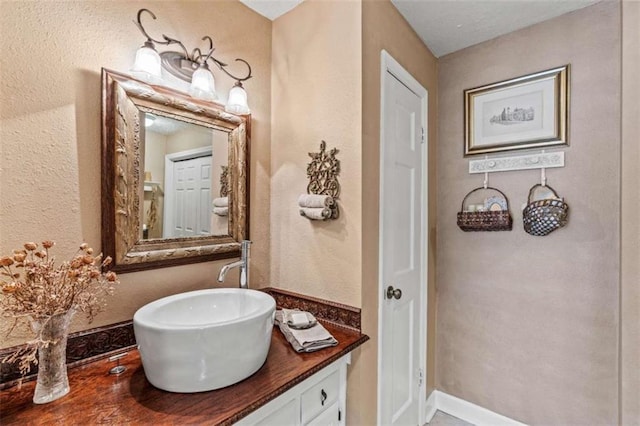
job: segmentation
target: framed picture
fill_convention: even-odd
[[[560,145],[568,145],[567,128],[569,101],[569,65],[560,67],[464,91],[465,115],[465,143],[464,156],[522,149],[541,148]]]

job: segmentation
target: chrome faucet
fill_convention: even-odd
[[[237,261],[224,265],[220,270],[217,280],[219,283],[223,282],[228,271],[231,269],[238,267],[240,268],[239,285],[240,288],[247,289],[249,281],[250,246],[251,242],[250,240],[243,240],[241,243],[241,259]]]

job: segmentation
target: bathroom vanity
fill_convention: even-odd
[[[356,328],[341,325],[339,321],[324,320],[318,315],[327,329],[340,342],[337,346],[306,354],[295,353],[276,326],[272,333],[272,342],[266,362],[255,374],[243,381],[219,390],[186,394],[166,392],[153,387],[146,379],[137,350],[130,351],[120,362],[127,370],[120,375],[110,375],[109,370],[115,365],[106,358],[69,370],[70,394],[45,406],[31,403],[35,382],[28,382],[0,392],[1,406],[0,421],[3,425],[18,424],[153,424],[264,425],[268,424],[289,425],[343,425],[346,413],[346,371],[352,351],[369,339]],[[279,306],[290,307],[290,295],[282,293],[274,294]],[[323,304],[312,308],[344,317],[344,311],[327,309]],[[307,299],[302,307],[309,309],[315,301]]]
[[[346,412],[346,388],[347,366],[350,362],[351,355],[347,354],[270,402],[236,423],[237,426],[263,425],[303,425],[316,426],[343,425]]]

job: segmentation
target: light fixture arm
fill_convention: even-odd
[[[203,64],[210,60],[211,60],[217,65],[219,69],[232,78],[237,81],[245,81],[252,77],[252,72],[251,67],[247,61],[238,58],[236,60],[244,63],[248,69],[248,73],[243,77],[239,77],[234,75],[225,69],[228,65],[213,57],[212,54],[215,50],[211,37],[205,36],[201,39],[209,42],[209,51],[205,56],[199,48],[195,48],[190,55],[182,42],[163,34],[163,40],[158,40],[151,37],[144,28],[140,18],[144,12],[148,13],[154,20],[157,19],[154,13],[145,8],[138,10],[137,18],[134,22],[139,29],[146,38],[148,42],[152,42],[161,45],[165,45],[178,44],[183,50],[185,58],[191,61],[199,64]]]
[[[227,64],[221,62],[213,57],[209,57],[218,67],[222,71],[229,76],[235,80],[239,82],[246,81],[252,77],[252,70],[250,64],[245,60],[238,58],[234,61],[239,61],[244,63],[248,69],[248,73],[243,77],[239,77],[232,74],[226,70]]]
[[[166,45],[177,44],[181,47],[184,52],[186,57],[190,59],[188,52],[183,43],[176,39],[171,38],[164,34],[162,36],[165,41],[155,39],[150,36],[144,28],[141,21],[141,17],[143,12],[147,12],[154,20],[157,19],[154,13],[148,9],[144,8],[138,11],[137,16],[137,20],[133,22],[147,39],[147,42],[151,42],[162,45]]]
[[[138,11],[137,15],[137,19],[134,23],[147,39],[149,41],[150,41],[161,44],[167,44],[163,42],[158,40],[153,39],[146,31],[143,26],[141,22],[141,17],[143,12],[146,12],[151,15],[151,16],[154,20],[157,19],[154,13],[149,10],[143,8]]]
[[[215,50],[212,39],[208,36],[204,36],[201,40],[208,40],[209,42],[209,51],[206,56],[202,54],[201,50],[199,48],[195,48],[192,54],[192,57],[193,61],[202,64],[206,64],[207,60],[208,61],[212,54]],[[199,60],[203,57],[205,58],[201,61]],[[196,54],[197,51],[197,56]]]
[[[160,44],[169,45],[174,44],[178,44],[182,49],[186,58],[190,60],[190,57],[186,48],[180,40],[174,39],[163,34],[163,38],[164,38],[166,42]]]

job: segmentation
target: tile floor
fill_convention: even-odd
[[[472,424],[464,421],[453,416],[447,414],[440,411],[436,411],[436,413],[432,419],[428,424],[428,426],[473,426]]]

